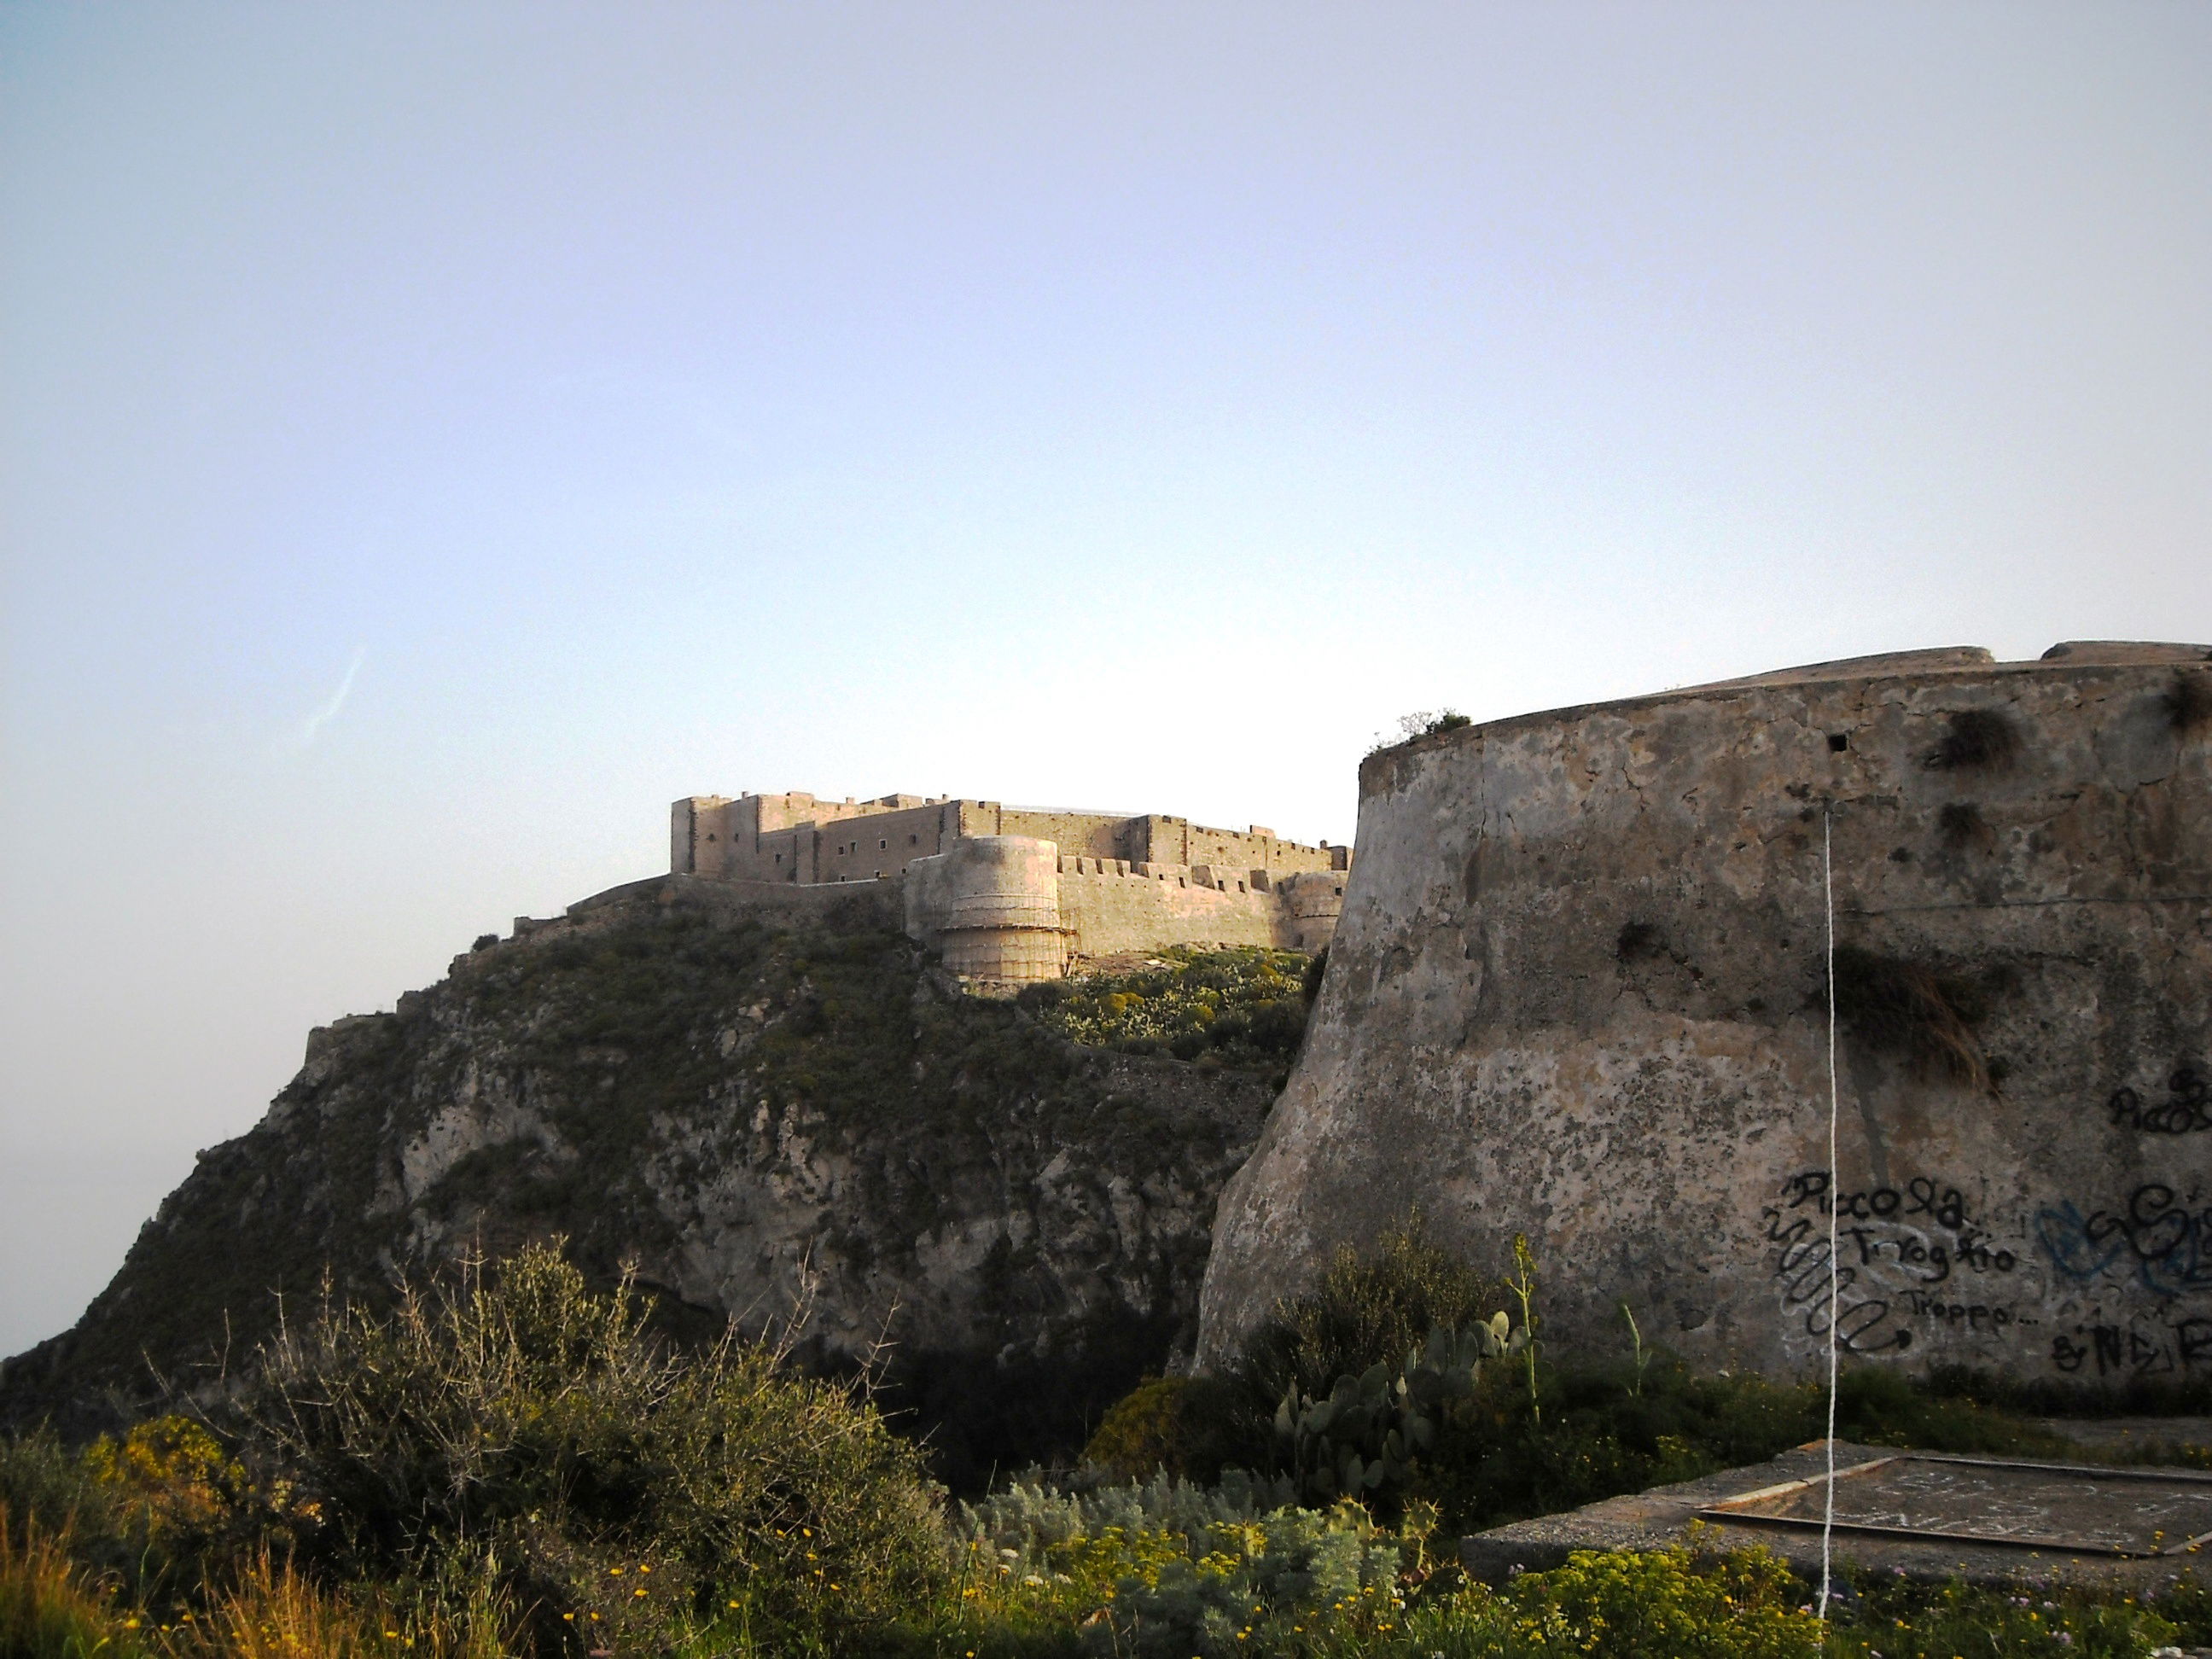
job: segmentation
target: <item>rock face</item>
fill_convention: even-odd
[[[1224,1194],[1204,1291],[1200,1363],[1215,1363],[1340,1241],[1363,1242],[1417,1205],[1438,1240],[1500,1265],[1520,1232],[1534,1248],[1550,1334],[1598,1352],[1626,1347],[1625,1299],[1645,1332],[1694,1361],[1802,1373],[1824,1362],[1829,1315],[1829,1215],[1837,1212],[1838,1338],[1848,1355],[1915,1364],[1947,1361],[2076,1383],[2203,1370],[2212,1356],[2212,653],[2199,647],[2077,644],[2017,665],[1966,650],[1858,660],[1439,733],[1371,757],[1362,769],[1358,857],[1304,1053],[1255,1152]],[[1838,957],[1839,1156],[1830,1170],[1823,848],[1832,825]]]
[[[898,930],[894,894],[871,887],[801,900],[678,878],[639,884],[459,959],[443,983],[402,999],[398,1013],[343,1021],[311,1038],[306,1066],[250,1133],[211,1151],[143,1230],[122,1270],[75,1329],[6,1365],[0,1406],[18,1419],[69,1408],[105,1387],[143,1395],[153,1366],[186,1385],[270,1329],[282,1291],[295,1317],[319,1295],[326,1264],[340,1291],[380,1295],[392,1275],[556,1233],[601,1278],[632,1265],[678,1329],[767,1325],[811,1303],[805,1355],[835,1368],[889,1339],[894,1402],[936,1428],[944,1474],[957,1483],[1076,1444],[1103,1406],[1194,1340],[1197,1290],[1219,1188],[1252,1144],[1273,1095],[1266,1079],[1072,1046],[1013,1006],[964,998]]]

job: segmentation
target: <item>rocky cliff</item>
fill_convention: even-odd
[[[1625,1347],[1624,1300],[1653,1336],[1700,1362],[1802,1371],[1822,1362],[1830,1319],[1829,1220],[1838,1223],[1836,1328],[1846,1352],[1877,1363],[1948,1362],[2067,1382],[2201,1372],[2212,1359],[2212,653],[2201,646],[2081,645],[2012,665],[1972,649],[1851,662],[1441,732],[1371,757],[1363,769],[1357,861],[1304,1054],[1255,1152],[1224,1194],[1205,1290],[1201,1359],[1218,1360],[1340,1241],[1364,1242],[1418,1204],[1437,1239],[1501,1267],[1519,1232],[1534,1245],[1553,1334],[1589,1346]],[[1825,841],[1833,829],[1841,1148],[1829,1161]]]
[[[277,1318],[280,1293],[296,1315],[330,1273],[341,1292],[379,1295],[393,1275],[556,1233],[599,1276],[632,1266],[678,1328],[768,1324],[811,1305],[805,1352],[819,1364],[851,1364],[888,1337],[896,1401],[934,1429],[950,1479],[1068,1446],[1107,1401],[1194,1340],[1198,1285],[1218,1191],[1255,1139],[1273,1095],[1273,1077],[1072,1045],[1016,1007],[963,997],[900,933],[885,895],[869,889],[800,905],[678,878],[643,884],[456,960],[447,979],[381,1014],[316,1031],[303,1068],[250,1133],[212,1150],[143,1231],[121,1271],[73,1330],[9,1363],[0,1389],[14,1417],[75,1409],[102,1389],[143,1395],[154,1371],[186,1385],[244,1354]]]

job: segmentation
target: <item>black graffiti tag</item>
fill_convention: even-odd
[[[1834,1285],[1834,1326],[1838,1346],[1846,1352],[1864,1355],[1900,1351],[1911,1345],[1911,1332],[1899,1328],[1881,1334],[1880,1328],[1890,1315],[1888,1301],[1855,1291],[1860,1276],[1858,1267],[1832,1258],[1829,1240],[1808,1215],[1789,1216],[1784,1210],[1769,1205],[1762,1209],[1768,1241],[1778,1247],[1773,1276],[1781,1285],[1784,1310],[1805,1309],[1804,1328],[1809,1335],[1826,1338],[1830,1326],[1830,1286]]]
[[[2158,1105],[2147,1104],[2133,1087],[2122,1086],[2108,1099],[2107,1109],[2112,1124],[2145,1133],[2185,1134],[2212,1129],[2212,1081],[2192,1066],[2185,1065],[2176,1069],[2168,1080],[2169,1099]]]
[[[2152,1374],[2188,1370],[2198,1364],[2212,1364],[2212,1319],[2193,1318],[2178,1322],[2156,1334],[2147,1334],[2140,1328],[2106,1324],[2079,1325],[2052,1338],[2052,1364],[2063,1373],[2075,1374],[2092,1367],[2097,1376]]]
[[[1859,1192],[1843,1191],[1830,1198],[1831,1179],[1826,1170],[1808,1170],[1792,1176],[1784,1183],[1787,1207],[1794,1209],[1813,1203],[1824,1216],[1832,1208],[1839,1217],[1856,1220],[1893,1220],[1924,1216],[1953,1232],[1967,1224],[1964,1200],[1958,1188],[1940,1186],[1926,1176],[1912,1178],[1903,1190],[1886,1186]]]

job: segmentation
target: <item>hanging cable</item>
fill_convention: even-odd
[[[1824,804],[1823,874],[1826,906],[1826,960],[1827,1014],[1826,1061],[1829,1098],[1827,1135],[1828,1196],[1827,1413],[1825,1442],[1826,1468],[1821,1541],[1821,1578],[1816,1616],[1825,1625],[1832,1595],[1832,1540],[1835,1510],[1836,1441],[1838,1409],[1839,1285],[1838,1248],[1839,1180],[1838,1147],[1839,1093],[1837,1069],[1836,932],[1832,866],[1832,800]]]

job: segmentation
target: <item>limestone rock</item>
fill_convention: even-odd
[[[143,1230],[122,1270],[76,1328],[6,1365],[0,1407],[19,1419],[78,1408],[105,1388],[144,1397],[155,1371],[191,1387],[246,1357],[284,1305],[298,1319],[323,1291],[380,1296],[392,1277],[557,1233],[599,1278],[633,1267],[678,1334],[711,1337],[730,1318],[756,1331],[807,1311],[801,1358],[830,1370],[859,1363],[886,1339],[896,1405],[934,1425],[951,1479],[1068,1448],[1107,1402],[1194,1342],[1198,1285],[1220,1185],[1249,1148],[1272,1097],[1267,1079],[1074,1047],[1015,1007],[968,998],[899,933],[890,896],[866,889],[830,904],[772,906],[682,878],[634,885],[456,960],[449,977],[386,1015],[343,1020],[314,1033],[305,1067],[250,1133],[211,1151]]]

